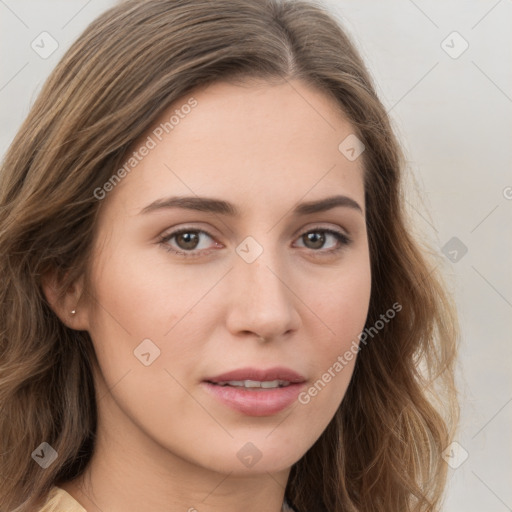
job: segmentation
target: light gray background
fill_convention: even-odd
[[[512,239],[510,232],[512,213],[512,0],[457,1],[389,0],[325,0],[324,4],[332,8],[360,49],[375,79],[381,99],[390,112],[396,130],[404,146],[410,166],[410,183],[416,183],[408,202],[419,233],[443,255],[442,247],[454,236],[467,247],[467,253],[455,263],[444,257],[446,274],[458,305],[462,331],[459,378],[463,411],[455,458],[460,458],[467,450],[468,458],[456,469],[451,469],[445,511],[486,512],[512,510],[512,389],[511,380],[512,346],[510,333],[512,326]],[[0,0],[0,156],[4,153],[35,98],[44,80],[70,44],[95,17],[115,2],[105,0]],[[43,60],[31,47],[31,43],[42,31],[48,31],[60,46],[49,58]],[[464,43],[451,34],[456,30],[469,45],[465,52],[453,59]]]

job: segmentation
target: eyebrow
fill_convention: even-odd
[[[169,208],[179,208],[231,216],[240,216],[240,210],[233,204],[223,200],[208,197],[188,196],[176,196],[156,200],[141,210],[140,214],[143,214]],[[293,213],[294,216],[306,215],[330,210],[337,207],[345,207],[356,210],[363,214],[361,206],[353,199],[344,195],[336,195],[319,200],[301,203],[294,208]]]

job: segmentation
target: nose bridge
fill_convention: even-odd
[[[251,331],[261,336],[272,338],[277,336],[297,327],[299,318],[294,299],[294,295],[291,291],[289,282],[292,275],[287,271],[284,252],[275,244],[270,244],[270,235],[265,238],[266,242],[264,246],[251,237],[247,237],[236,249],[237,254],[232,277],[234,284],[232,288],[230,323],[230,328],[235,331]]]

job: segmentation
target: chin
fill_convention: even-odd
[[[221,451],[211,452],[209,460],[203,461],[203,466],[220,473],[230,473],[237,476],[245,476],[286,471],[303,457],[314,441],[307,443],[304,439],[296,440],[291,435],[284,438],[277,436],[271,440],[272,435],[266,439],[269,434],[267,430],[263,435],[250,437],[243,441],[233,441]]]

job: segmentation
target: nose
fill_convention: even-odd
[[[250,263],[236,256],[233,270],[229,274],[229,295],[227,319],[227,328],[235,336],[262,337],[269,341],[278,339],[290,334],[299,328],[301,320],[297,306],[300,302],[290,282],[290,274],[283,262],[279,262],[277,257],[271,256],[269,250],[265,250],[256,260]]]

